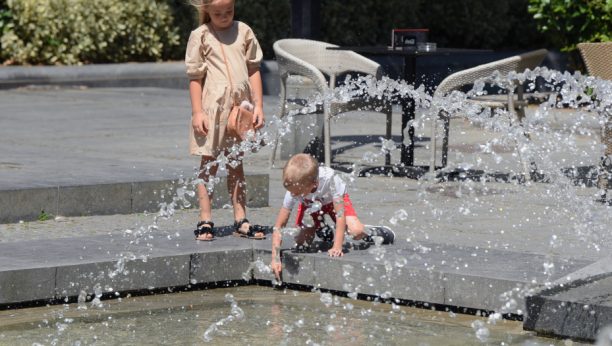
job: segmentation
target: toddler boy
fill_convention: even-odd
[[[333,169],[326,167],[319,167],[318,163],[312,156],[305,154],[300,154],[291,158],[287,163],[283,171],[283,185],[287,192],[273,232],[271,268],[279,279],[282,268],[279,250],[282,242],[280,229],[285,227],[295,204],[299,203],[296,226],[301,232],[294,238],[298,246],[310,246],[317,232],[324,237],[321,231],[323,218],[326,213],[336,224],[336,229],[333,246],[328,252],[331,257],[343,256],[342,247],[345,231],[355,239],[371,242],[373,236],[383,237],[383,244],[392,244],[395,239],[395,234],[389,227],[381,226],[367,228],[359,221],[347,192],[346,185],[335,173]],[[309,207],[313,221],[313,225],[305,225],[302,221]]]

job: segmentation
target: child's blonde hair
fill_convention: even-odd
[[[199,26],[209,23],[211,20],[210,15],[208,12],[208,8],[212,5],[222,0],[190,0],[191,5],[195,7],[197,9],[199,16]]]
[[[284,188],[288,188],[298,185],[313,184],[318,180],[318,172],[319,164],[313,157],[307,154],[299,154],[294,156],[289,160],[284,168],[282,178]]]

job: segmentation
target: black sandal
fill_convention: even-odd
[[[214,228],[213,230],[214,224],[212,221],[199,221],[197,225],[197,229],[193,231],[196,237],[196,240],[207,241],[211,241],[214,239],[215,233]],[[203,234],[211,234],[212,236],[211,238],[199,239],[198,238],[198,237]],[[211,227],[204,227],[204,225],[208,225]]]
[[[322,241],[327,242],[333,242],[335,237],[334,233],[331,228],[325,221],[325,219],[321,220],[322,227],[319,229],[315,231],[315,233]]]
[[[264,236],[256,236],[256,233],[264,233],[265,228],[261,226],[257,225],[250,225],[247,233],[240,232],[241,226],[245,223],[249,223],[248,219],[245,218],[235,222],[234,225],[235,230],[233,235],[239,237],[244,237],[250,239],[262,240],[267,238]]]

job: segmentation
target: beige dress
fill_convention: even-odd
[[[204,79],[202,98],[202,110],[208,121],[209,130],[206,136],[196,134],[190,124],[190,139],[189,143],[191,155],[216,156],[234,145],[234,140],[227,132],[226,127],[232,104],[231,90],[223,55],[218,41],[209,26],[205,24],[193,31],[190,36],[187,48],[185,61],[187,74],[191,79]],[[237,105],[244,100],[248,100],[253,104],[253,97],[248,78],[248,69],[259,67],[263,58],[263,54],[256,38],[250,27],[240,21],[234,21],[234,25],[230,29],[216,31],[223,45],[233,85],[234,98]]]

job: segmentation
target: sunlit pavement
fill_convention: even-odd
[[[199,162],[187,154],[190,106],[187,92],[182,90],[127,88],[126,89],[50,90],[35,89],[0,91],[3,123],[0,133],[3,156],[0,163],[0,188],[29,188],[55,184],[92,184],[116,180],[127,181],[140,177],[170,179],[183,172],[188,177]],[[571,214],[541,195],[549,195],[549,185],[540,183],[527,186],[510,183],[479,184],[463,183],[434,184],[407,179],[373,176],[357,179],[349,191],[359,216],[365,224],[382,224],[390,226],[397,232],[400,244],[408,239],[506,249],[512,251],[554,255],[595,260],[607,256],[607,250],[594,246],[592,237],[575,235]],[[110,216],[72,217],[42,222],[0,225],[1,242],[84,236],[118,231],[154,222],[151,215],[116,215]],[[380,152],[380,137],[384,137],[384,114],[368,113],[347,113],[331,124],[334,155],[333,166],[345,171],[368,151]],[[284,161],[277,160],[273,169],[268,169],[269,148],[263,148],[259,153],[245,155],[245,170],[270,174],[270,207],[249,210],[248,217],[255,223],[273,225],[284,194],[280,179]],[[475,162],[479,154],[474,147],[496,136],[458,120],[451,121],[451,163]],[[592,135],[574,136],[575,141],[588,155],[568,159],[568,165],[593,165],[600,155],[589,148],[599,132],[591,129]],[[190,231],[197,221],[198,212],[190,210],[178,212],[174,221],[162,221],[159,228]],[[498,153],[503,159],[499,163],[490,155],[482,155],[481,168],[521,171],[511,151]],[[415,155],[417,164],[425,164],[429,161],[428,139],[430,131],[427,125],[418,130]],[[233,221],[230,209],[213,210],[213,217],[217,225],[229,225]],[[264,97],[268,125],[276,114],[277,98]],[[397,108],[393,118],[393,140],[400,141],[400,115]],[[399,209],[405,210],[408,217],[393,224],[389,221]],[[560,131],[569,115],[562,113],[556,120]],[[580,195],[593,196],[597,189],[586,188],[578,190]],[[551,248],[551,238],[554,234],[559,239]],[[398,162],[399,152],[394,151],[393,162]],[[375,164],[383,164],[382,157]],[[594,205],[594,210],[605,207]]]

